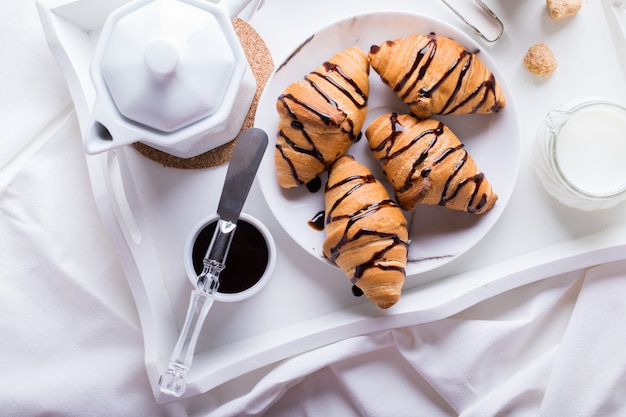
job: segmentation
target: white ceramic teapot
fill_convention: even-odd
[[[256,82],[231,21],[252,0],[222,0],[217,4],[202,0],[136,0],[113,12],[104,24],[91,66],[91,75],[96,91],[96,99],[84,140],[84,149],[87,154],[95,154],[139,141],[170,154],[184,158],[192,157],[226,143],[236,137],[245,119],[256,91]]]

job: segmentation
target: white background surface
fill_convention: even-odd
[[[502,294],[451,317],[419,318],[423,324],[411,325],[411,316],[400,314],[384,330],[329,345],[249,373],[189,401],[167,406],[156,405],[143,364],[143,333],[124,274],[93,202],[75,114],[61,73],[45,41],[33,3],[13,0],[0,5],[1,16],[11,16],[0,28],[4,64],[1,68],[0,187],[1,319],[0,363],[6,383],[0,389],[0,401],[5,415],[207,415],[254,415],[266,411],[268,415],[558,415],[619,415],[626,370],[620,324],[625,313],[622,299],[626,267],[622,261],[586,271],[572,271]],[[514,2],[503,0],[487,3],[505,20],[507,35],[489,49],[511,85],[523,119],[522,134],[524,142],[522,172],[509,210],[487,238],[460,260],[435,273],[422,275],[414,284],[427,283],[486,266],[485,261],[505,261],[528,251],[537,237],[546,245],[564,245],[574,253],[616,238],[610,233],[624,226],[624,206],[595,215],[564,208],[543,193],[531,169],[530,150],[536,126],[548,110],[573,97],[596,95],[624,102],[625,84],[600,0],[587,2],[578,17],[558,23],[548,20],[543,1]],[[327,19],[381,6],[376,1],[294,2],[269,0],[252,21],[276,57],[282,57]],[[552,45],[560,67],[550,79],[540,80],[529,75],[520,63],[526,48],[539,40]],[[463,29],[448,11],[435,2],[395,1],[395,7],[427,12]],[[285,259],[278,273],[307,273],[296,259]],[[252,211],[264,209],[259,191],[251,196]],[[267,218],[277,240],[288,238],[278,225]],[[538,220],[527,216],[529,209],[541,213],[539,232],[532,227]],[[601,252],[596,262],[616,257],[615,253]],[[378,399],[383,386],[390,395]]]

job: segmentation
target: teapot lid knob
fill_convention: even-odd
[[[178,65],[180,57],[178,49],[168,41],[164,40],[155,40],[145,47],[143,56],[145,64],[152,74],[159,76],[167,76],[174,73]]]

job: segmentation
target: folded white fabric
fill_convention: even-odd
[[[626,261],[597,266],[588,272],[553,365],[541,410],[542,416],[626,416],[626,405],[623,395],[626,390],[626,335],[624,328],[626,316]]]
[[[72,101],[64,81],[62,73],[46,42],[36,10],[34,1],[6,0],[0,3],[0,15],[3,19],[0,29],[0,51],[3,63],[0,68],[0,111],[0,166],[10,161],[23,146],[45,126],[48,121],[55,117],[58,111]]]
[[[452,317],[439,321],[374,333],[337,342],[245,375],[195,398],[165,406],[156,405],[144,368],[142,336],[132,297],[93,202],[74,112],[69,108],[0,171],[0,251],[3,260],[0,275],[0,330],[0,368],[5,382],[0,385],[2,416],[60,415],[65,416],[401,416],[611,416],[626,413],[626,405],[619,399],[626,386],[626,336],[621,327],[626,313],[626,261],[602,265],[586,271],[573,271],[517,288],[480,303]]]
[[[0,414],[4,416],[125,416],[155,416],[161,411],[154,403],[143,365],[143,350],[141,330],[130,292],[99,217],[92,197],[75,114],[69,107],[0,170],[0,331],[0,367],[2,374],[0,389]]]
[[[623,348],[626,338],[621,328],[626,313],[626,260],[592,268],[588,271],[574,271],[516,289],[483,302],[451,318],[431,323],[402,328],[343,341],[283,362],[258,383],[250,393],[223,405],[213,415],[327,416],[331,415],[354,416],[613,416],[626,415],[626,404],[621,400],[626,384],[626,353]]]
[[[223,405],[213,415],[259,415],[262,411],[272,416],[493,416],[497,415],[520,416],[537,415],[560,341],[566,327],[584,275],[583,271],[576,271],[516,289],[481,303],[453,317],[440,321],[377,333],[340,342],[283,362],[271,372],[246,396]]]

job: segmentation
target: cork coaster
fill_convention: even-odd
[[[255,116],[260,95],[275,67],[269,49],[258,33],[246,22],[237,17],[233,22],[234,29],[238,36],[256,81],[256,91],[249,110],[239,133],[253,126]],[[190,158],[182,158],[163,152],[141,142],[137,142],[132,145],[137,151],[146,157],[162,164],[162,166],[183,169],[200,169],[214,167],[225,163],[230,160],[237,137],[231,141],[207,152]]]

